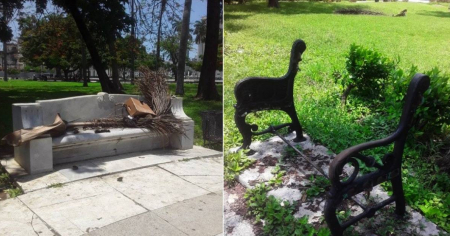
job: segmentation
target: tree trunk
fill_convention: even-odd
[[[82,41],[82,67],[81,71],[82,75],[81,76],[83,80],[83,87],[88,87],[88,85],[86,73],[86,48],[84,44],[83,43]]]
[[[62,79],[61,72],[61,67],[59,66],[57,66],[56,69],[55,81],[58,79]]]
[[[206,100],[216,100],[220,99],[215,83],[215,75],[217,59],[218,50],[219,34],[220,14],[221,8],[220,4],[220,0],[208,0],[207,5],[207,28],[206,33],[205,48],[202,67],[199,82],[196,98]]]
[[[8,81],[7,70],[7,40],[3,41],[3,58],[4,64],[3,68],[4,74],[4,81]],[[6,1],[3,0],[2,2],[3,8],[3,20],[5,23],[5,27],[6,25],[7,20],[6,17],[7,12],[6,5]]]
[[[7,43],[5,40],[3,43],[3,60],[4,64],[3,66],[4,76],[4,81],[8,81],[7,72]]]
[[[132,50],[131,51],[131,70],[130,74],[131,84],[134,84],[134,71],[135,61],[134,57],[135,57],[134,51],[135,45],[135,23],[134,4],[134,0],[131,0],[131,12],[133,23],[131,27],[131,46]]]
[[[64,69],[64,71],[63,69],[65,81],[68,81],[68,75],[69,71]]]
[[[119,74],[118,70],[117,57],[115,44],[116,38],[113,32],[111,32],[108,38],[108,44],[111,57],[110,63],[111,62],[112,75],[113,83],[116,89],[121,90],[123,90],[123,88],[119,80]]]
[[[88,50],[92,59],[93,65],[97,72],[101,85],[103,92],[112,93],[123,93],[123,91],[116,89],[113,84],[110,80],[103,65],[101,63],[102,61],[96,48],[94,42],[90,33],[87,28],[87,27],[79,10],[76,5],[76,1],[68,0],[64,1],[67,8],[74,19],[81,34],[86,44]]]
[[[178,56],[178,66],[176,79],[178,79],[176,85],[176,95],[184,95],[184,76],[186,61],[187,44],[189,35],[189,31],[190,15],[191,10],[192,0],[185,0],[185,4],[183,16],[182,26],[180,40],[180,44]]]
[[[278,0],[268,0],[268,7],[270,7],[279,8],[279,4]]]
[[[163,14],[164,14],[167,2],[167,0],[161,0],[161,5],[159,17],[157,37],[157,42],[156,57],[157,67],[161,66],[160,65],[161,60],[160,55],[160,43],[162,35],[162,22]]]
[[[345,106],[346,104],[347,98],[351,91],[355,86],[353,84],[349,84],[341,96],[341,102],[342,106]]]

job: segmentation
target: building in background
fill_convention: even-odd
[[[20,49],[20,45],[14,42],[9,42],[11,43],[7,43],[7,68],[12,69],[23,70],[25,65],[25,63],[21,62],[22,54],[21,56]],[[0,61],[0,70],[3,71],[4,63],[4,58],[3,45],[1,45],[0,49],[0,56],[1,54]]]

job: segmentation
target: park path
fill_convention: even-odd
[[[255,164],[242,172],[238,177],[238,183],[233,186],[226,186],[224,196],[225,207],[224,212],[225,227],[224,231],[226,235],[241,236],[259,235],[263,226],[254,222],[255,219],[247,214],[248,209],[243,198],[246,189],[251,188],[261,183],[267,184],[274,176],[273,171],[277,165],[286,172],[282,179],[282,184],[273,188],[267,193],[282,201],[286,201],[297,204],[297,210],[294,215],[297,219],[308,215],[308,222],[316,227],[327,227],[323,219],[323,213],[326,197],[325,192],[313,197],[306,197],[306,190],[312,186],[311,176],[321,175],[313,167],[299,156],[287,156],[286,151],[287,145],[279,137],[275,136],[265,141],[254,141],[250,147],[255,153],[248,158],[256,160]],[[407,216],[401,227],[403,227],[399,235],[440,235],[440,231],[436,225],[428,220],[418,212],[407,206]],[[317,145],[312,142],[309,136],[305,135],[308,139],[304,142],[298,143],[290,142],[295,146],[299,146],[303,153],[328,175],[329,164],[336,155],[322,145]],[[361,235],[377,235],[375,230],[394,221],[394,217],[388,212],[387,207],[377,213],[372,223],[367,223],[363,220],[353,229]],[[388,194],[379,186],[375,186],[370,195],[373,201],[378,202],[388,198]],[[362,209],[351,202],[347,207],[353,216],[362,213]],[[363,192],[355,196],[359,202],[367,205],[373,202],[367,202]],[[295,138],[295,133],[291,133],[286,136],[287,141]],[[352,168],[343,168],[349,176],[352,172]]]
[[[15,177],[26,193],[15,198],[0,201],[0,235],[198,235],[221,235],[223,231],[223,164],[222,153],[200,147],[189,150],[168,151],[170,150],[130,154],[125,157],[112,157],[97,159],[60,166],[55,166],[55,172],[33,176],[25,175]],[[2,162],[11,172],[14,168],[13,159]],[[21,173],[16,169],[16,174]]]

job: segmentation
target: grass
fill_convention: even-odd
[[[225,5],[224,44],[225,81],[224,98],[224,140],[225,152],[232,147],[240,146],[242,141],[233,119],[235,101],[233,89],[236,82],[249,76],[279,77],[286,73],[289,59],[290,46],[297,39],[303,39],[307,45],[294,86],[294,99],[299,119],[305,130],[316,143],[321,143],[336,153],[356,144],[384,137],[393,131],[398,123],[398,117],[383,116],[366,104],[350,97],[347,109],[340,107],[340,98],[343,88],[333,80],[333,72],[345,70],[345,57],[352,43],[374,49],[389,58],[395,59],[400,58],[399,67],[406,70],[415,64],[420,72],[426,72],[437,66],[443,73],[450,73],[448,34],[450,30],[450,13],[447,6],[432,4],[420,4],[399,2],[363,3],[280,2],[280,9],[269,9],[264,2],[243,5]],[[409,204],[417,210],[426,207],[431,214],[423,213],[430,219],[445,229],[450,230],[450,211],[430,200],[437,197],[438,202],[450,202],[450,198],[446,197],[450,191],[433,179],[437,176],[444,178],[434,169],[435,165],[421,155],[426,147],[418,144],[404,151],[408,157],[403,166],[408,172],[404,177],[405,190]],[[248,116],[247,122],[257,124],[262,130],[270,124],[289,122],[287,115],[276,111],[266,111]],[[358,15],[343,15],[333,14],[336,9],[355,8],[384,13],[386,16]],[[375,150],[370,154],[379,158],[391,148],[387,147]],[[390,17],[404,9],[408,10],[406,17]],[[413,186],[427,186],[419,191]],[[253,139],[264,139],[264,135]]]
[[[225,46],[225,66],[224,103],[225,125],[225,147],[230,147],[238,142],[236,138],[237,129],[234,124],[233,117],[235,100],[233,92],[234,85],[238,80],[251,76],[279,77],[286,72],[289,58],[290,47],[295,39],[301,38],[306,42],[307,47],[300,65],[301,70],[295,82],[294,96],[298,111],[305,102],[311,102],[326,99],[342,90],[333,83],[332,74],[334,70],[342,70],[345,66],[345,56],[352,42],[375,49],[390,58],[401,57],[400,67],[408,68],[413,64],[417,65],[420,71],[426,71],[436,66],[445,72],[449,72],[450,62],[447,58],[450,53],[447,34],[450,30],[450,13],[445,6],[407,3],[365,3],[361,4],[351,3],[296,3],[282,2],[280,9],[268,9],[265,3],[256,3],[244,5],[225,5]],[[356,7],[383,12],[389,15],[397,13],[406,8],[408,12],[406,17],[372,16],[364,15],[358,16],[333,14],[334,10],[349,7]],[[264,121],[269,120],[274,123],[286,119],[286,116],[275,116],[267,112],[261,114],[258,119]],[[307,111],[299,112],[300,120],[305,120]],[[334,111],[329,111],[328,116],[336,115]]]
[[[47,82],[35,81],[11,80],[7,82],[0,81],[0,138],[12,131],[12,116],[11,103],[26,103],[33,102],[37,100],[54,99],[66,97],[94,94],[102,91],[99,83],[90,83],[88,87],[83,87],[82,83],[74,82]],[[185,93],[183,104],[185,113],[194,120],[195,124],[194,144],[203,146],[200,111],[208,110],[222,110],[222,101],[208,101],[194,100],[197,90],[197,84],[185,84]],[[126,93],[132,94],[136,93],[135,86],[128,84],[124,84]],[[175,84],[170,84],[169,86],[172,93],[175,91]],[[222,90],[222,85],[217,85],[220,95]],[[220,149],[223,147],[217,145],[212,148]]]

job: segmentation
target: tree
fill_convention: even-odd
[[[81,1],[63,0],[53,0],[53,3],[61,7],[73,17],[80,33],[82,36],[92,59],[92,62],[97,72],[102,87],[102,91],[110,93],[124,93],[118,80],[117,63],[115,60],[115,48],[110,46],[115,42],[115,38],[132,23],[131,18],[127,15],[123,6],[128,1],[124,0],[113,1],[103,0],[85,0]],[[91,32],[95,32],[100,36],[104,38],[108,45],[113,59],[110,63],[114,66],[113,70],[113,79],[115,83],[110,81],[103,64]],[[86,20],[89,24],[91,30],[90,32],[85,22]],[[46,0],[35,0],[37,1],[46,3]]]
[[[193,34],[195,35],[195,42],[201,44],[199,43],[204,43],[206,39],[206,18],[202,18],[200,21],[196,21],[194,24],[194,30]]]
[[[172,24],[175,22],[180,21],[180,5],[177,0],[154,0],[152,1],[141,1],[144,3],[140,5],[138,0],[137,12],[138,18],[141,24],[144,28],[144,30],[141,30],[141,36],[148,37],[150,41],[154,43],[155,49],[156,51],[152,54],[154,54],[158,65],[158,67],[162,66],[161,54],[162,48],[161,44],[164,37],[165,38],[171,29]]]
[[[20,38],[22,46],[22,53],[24,61],[34,66],[39,66],[43,64],[49,69],[56,68],[58,75],[60,70],[64,71],[65,79],[68,80],[68,73],[75,71],[81,68],[82,60],[82,51],[84,44],[72,18],[63,16],[62,14],[51,14],[38,21],[35,16],[31,16],[19,19],[19,26],[21,30]]]
[[[128,35],[123,38],[121,38],[116,41],[117,55],[117,59],[119,67],[122,73],[124,80],[127,69],[131,69],[130,74],[140,66],[145,65],[144,62],[148,56],[146,52],[145,46],[143,44],[141,40],[135,38],[131,35]],[[137,63],[135,63],[135,59],[137,59]]]
[[[180,44],[181,30],[182,22],[178,21],[173,23],[171,32],[166,34],[166,35],[161,42],[161,47],[165,54],[170,59],[171,63],[169,67],[174,75],[175,81],[179,81],[180,78],[177,69],[179,64],[180,52]],[[190,32],[188,32],[188,37],[187,48],[190,48],[191,43],[192,39]],[[184,78],[184,70],[182,76]],[[185,57],[186,59],[186,54]]]
[[[207,21],[206,38],[205,51],[203,59],[201,74],[199,81],[198,89],[197,93],[196,98],[206,100],[216,100],[220,99],[217,89],[215,85],[215,73],[216,69],[219,39],[219,32],[221,15],[222,5],[221,7],[222,1],[218,0],[208,0],[207,5]]]
[[[192,0],[185,0],[185,5],[183,15],[182,27],[181,28],[180,43],[178,55],[179,59],[178,62],[177,79],[176,94],[179,95],[184,95],[184,76],[186,61],[186,55],[188,44],[188,39],[190,35],[189,28],[190,18],[190,14],[191,10]]]
[[[280,8],[279,7],[279,1],[277,0],[268,0],[268,7]]]
[[[4,74],[4,81],[7,81],[7,71],[8,73],[7,64],[7,42],[11,40],[13,36],[12,31],[8,24],[14,14],[13,13],[14,9],[20,9],[24,6],[23,5],[21,0],[1,0],[1,5],[0,12],[2,15],[0,18],[0,40],[3,44],[3,59],[4,65],[2,66]]]

